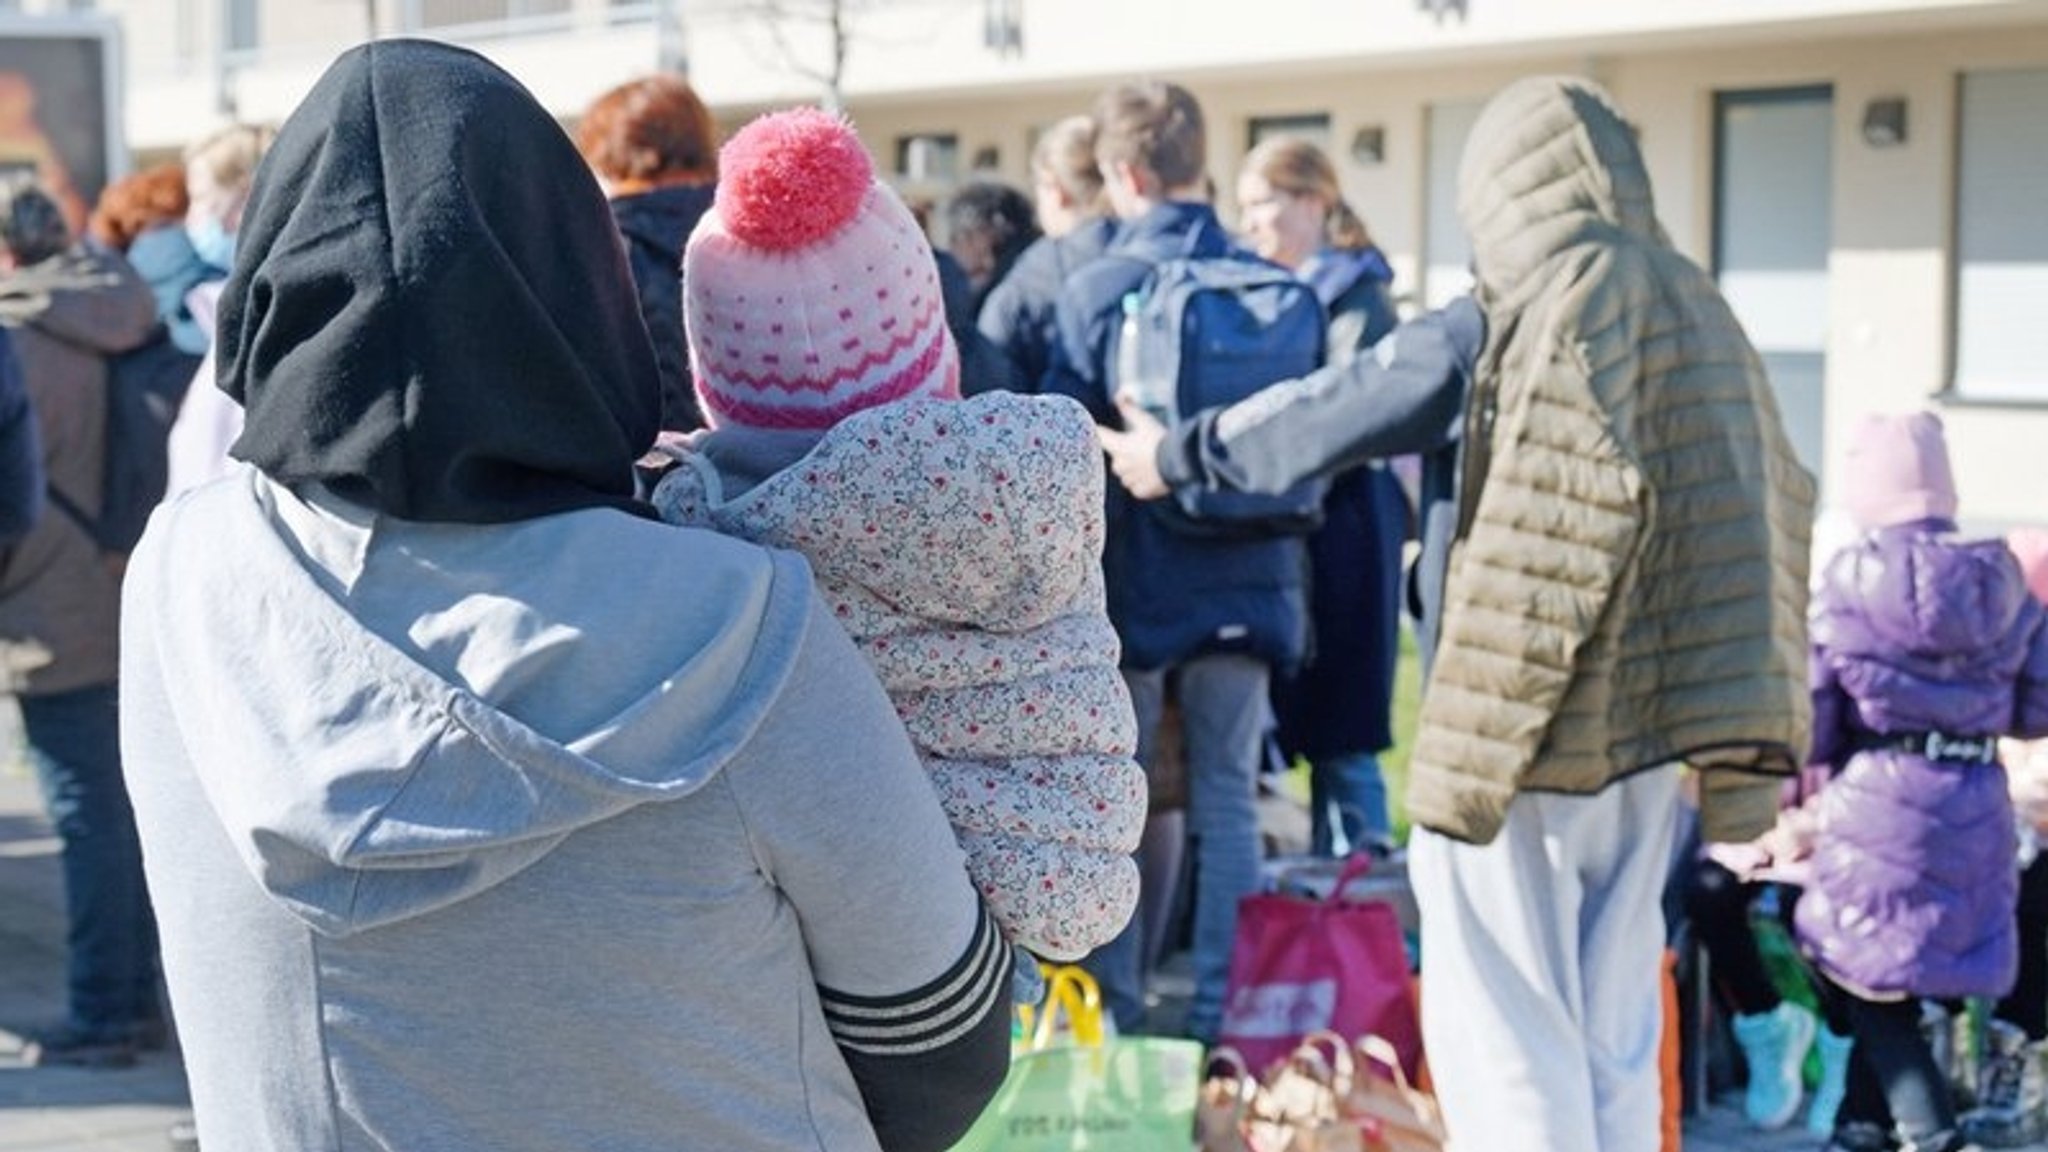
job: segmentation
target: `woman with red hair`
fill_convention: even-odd
[[[206,263],[195,251],[184,226],[189,204],[184,165],[173,161],[139,171],[107,185],[89,216],[87,230],[92,239],[127,258],[155,294],[157,313],[177,348],[197,361],[210,339],[188,304],[187,295],[200,284],[224,278],[225,272]]]
[[[604,190],[626,247],[646,326],[654,343],[663,386],[662,429],[681,432],[701,427],[682,324],[680,259],[683,243],[712,202],[717,169],[718,138],[709,111],[687,82],[673,75],[657,74],[625,83],[599,96],[582,115],[575,134],[576,146]]]

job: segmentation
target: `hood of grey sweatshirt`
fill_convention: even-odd
[[[639,805],[686,796],[713,778],[763,720],[794,660],[806,621],[811,578],[798,557],[761,553],[762,563],[725,566],[638,628],[592,628],[614,647],[593,653],[576,618],[524,607],[561,602],[559,583],[619,555],[648,555],[607,535],[678,531],[611,511],[583,511],[538,519],[516,533],[397,521],[316,491],[304,503],[246,468],[199,495],[218,532],[160,533],[162,576],[148,584],[162,602],[131,594],[125,612],[143,615],[172,696],[174,723],[203,789],[249,873],[271,898],[323,935],[344,936],[426,914],[489,889],[542,859],[571,833]],[[199,602],[174,590],[196,585],[221,590]],[[591,602],[589,620],[605,619],[607,604]]]

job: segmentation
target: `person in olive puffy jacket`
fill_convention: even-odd
[[[1819,803],[1808,887],[1795,916],[1800,947],[1843,1000],[1855,1041],[1847,1098],[1836,1120],[1836,1145],[1874,1148],[1892,1125],[1913,1152],[1950,1152],[1967,1146],[1946,1083],[1920,1034],[1918,997],[2000,996],[2013,985],[2017,964],[2014,812],[1997,754],[1998,737],[2048,735],[2048,614],[2030,593],[2015,557],[2002,539],[1969,540],[1956,534],[1957,500],[1941,424],[1932,414],[1866,416],[1854,430],[1843,489],[1848,510],[1864,534],[1832,559],[1815,598],[1810,624],[1815,725],[1811,759],[1836,770]]]

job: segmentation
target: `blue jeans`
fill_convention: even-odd
[[[120,763],[116,686],[104,685],[58,694],[18,698],[27,744],[49,818],[60,838],[68,918],[68,985],[70,1024],[94,1034],[124,1034],[143,1022],[159,1019],[157,934],[145,882],[138,836]]]
[[[1259,889],[1260,848],[1255,801],[1256,780],[1267,713],[1268,665],[1242,654],[1193,657],[1172,669],[1183,720],[1188,782],[1188,827],[1197,878],[1193,916],[1193,965],[1195,985],[1185,1027],[1187,1035],[1211,1041],[1220,1023],[1239,899]],[[1136,917],[1115,939],[1093,952],[1084,963],[1097,979],[1120,1031],[1141,1031],[1145,1013],[1143,918]],[[1164,700],[1168,670],[1125,671],[1138,723],[1140,760],[1150,764]]]
[[[1387,789],[1376,753],[1354,752],[1327,756],[1311,761],[1310,772],[1311,851],[1322,856],[1341,856],[1376,842],[1388,842],[1392,831]]]

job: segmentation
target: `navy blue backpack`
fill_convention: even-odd
[[[1135,366],[1143,380],[1157,381],[1170,395],[1155,398],[1154,413],[1167,421],[1246,399],[1271,384],[1308,375],[1324,364],[1327,314],[1312,288],[1286,269],[1235,248],[1213,256],[1181,256],[1157,264],[1138,290],[1128,318],[1135,320],[1138,337]],[[1170,526],[1192,535],[1253,537],[1309,533],[1320,525],[1326,480],[1307,480],[1277,495],[1257,495],[1207,488],[1183,488],[1155,506]],[[1119,330],[1117,355],[1111,357],[1112,390],[1123,388],[1122,369],[1131,361],[1120,344],[1129,324]]]

